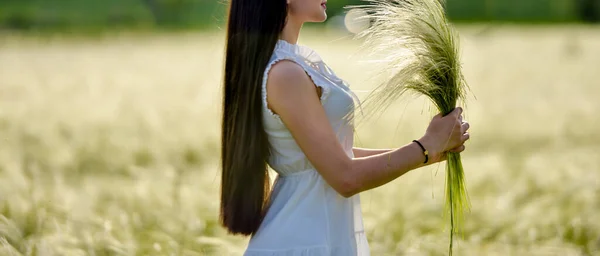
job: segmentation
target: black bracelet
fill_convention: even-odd
[[[428,150],[426,150],[422,144],[418,141],[417,140],[413,140],[413,142],[416,142],[421,148],[422,149],[425,156],[425,160],[424,163],[427,163],[428,161]]]

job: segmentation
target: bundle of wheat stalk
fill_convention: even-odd
[[[352,6],[348,8],[360,10],[365,14],[358,18],[366,20],[371,24],[368,28],[357,34],[358,38],[364,40],[363,47],[376,56],[383,66],[380,75],[384,77],[381,82],[362,103],[363,109],[372,113],[380,112],[405,93],[409,92],[427,96],[444,116],[456,108],[458,100],[464,102],[468,86],[460,70],[457,33],[447,20],[444,9],[444,3],[437,0],[366,0],[367,4],[358,6]],[[453,237],[460,226],[463,213],[470,208],[469,201],[466,190],[462,163],[459,153],[448,153],[446,167],[446,208],[450,221],[450,237],[449,254],[452,255]]]

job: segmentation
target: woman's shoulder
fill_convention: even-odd
[[[267,75],[268,77],[268,81],[272,81],[276,83],[281,82],[285,82],[281,84],[291,84],[295,81],[301,81],[309,78],[304,69],[301,65],[294,61],[286,59],[282,59],[272,64],[270,70]]]
[[[277,105],[276,101],[286,101],[279,104],[288,104],[295,99],[316,96],[323,104],[329,94],[330,89],[325,80],[320,78],[320,73],[316,68],[320,65],[307,58],[315,56],[310,49],[295,44],[291,44],[284,41],[280,40],[277,45],[271,61],[265,70],[263,82],[263,97],[264,103],[269,110],[273,105]]]

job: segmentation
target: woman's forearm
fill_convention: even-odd
[[[401,176],[411,170],[425,166],[424,162],[425,157],[421,148],[415,143],[410,143],[400,148],[383,153],[365,157],[354,158],[352,161],[351,175],[349,175],[352,180],[348,181],[353,187],[351,194],[356,194],[385,184]],[[429,160],[428,164],[432,163]],[[432,152],[430,153],[437,154]]]
[[[389,152],[392,150],[390,149],[374,149],[362,148],[354,147],[353,149],[354,157],[358,158],[372,156]]]

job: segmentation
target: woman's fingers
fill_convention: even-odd
[[[464,143],[470,139],[470,135],[468,131],[471,125],[463,119],[462,112],[462,108],[458,107],[451,113],[455,115],[456,119],[454,119],[453,138],[454,143],[455,147],[447,151],[448,152],[456,153],[460,153],[464,151],[465,147]]]
[[[460,107],[458,107],[454,109],[451,113],[452,114],[456,117],[458,118],[458,117],[462,115],[463,111],[464,110]]]
[[[467,132],[465,133],[461,136],[461,140],[463,143],[468,140],[470,139],[470,134]]]
[[[463,134],[467,132],[470,127],[470,124],[467,122],[463,122],[461,125],[461,133]]]
[[[456,153],[460,153],[464,151],[466,147],[464,146],[466,145],[462,145],[449,151],[450,152]]]

